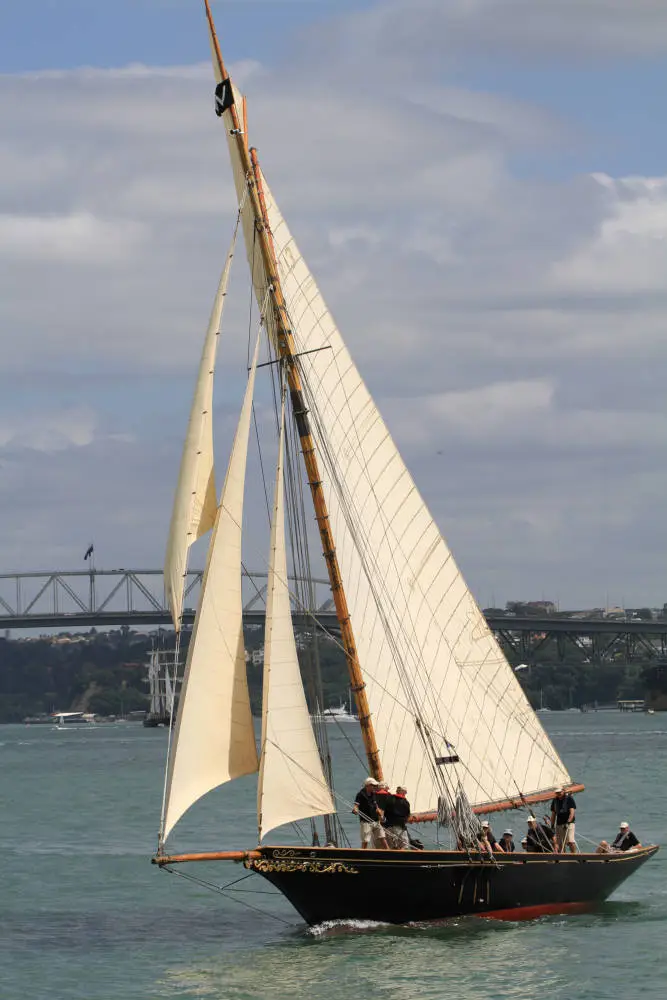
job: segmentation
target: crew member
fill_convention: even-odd
[[[361,848],[366,849],[371,845],[376,848],[387,849],[386,835],[380,821],[383,816],[377,802],[376,791],[378,783],[374,778],[368,777],[365,781],[363,786],[356,796],[352,811],[359,816],[360,824]]]
[[[623,821],[620,825],[619,832],[611,845],[613,850],[620,851],[627,851],[632,848],[641,846],[639,841],[631,830],[627,821]]]
[[[402,786],[397,786],[395,794],[388,797],[385,808],[385,816],[384,823],[389,847],[395,849],[410,849],[410,842],[407,827],[407,823],[411,811],[406,788]]]
[[[501,848],[504,853],[515,853],[515,847],[512,830],[506,829],[502,835],[499,843]]]
[[[382,781],[377,784],[376,795],[377,804],[383,815],[382,825],[386,828],[386,813],[392,798],[393,797],[390,792],[388,782]]]
[[[482,855],[487,854],[493,858],[493,852],[488,839],[488,827],[482,826],[477,832],[476,837],[478,844],[478,849]]]
[[[528,824],[528,830],[526,838],[526,851],[532,853],[551,853],[556,851],[556,840],[552,829],[545,824],[539,824],[534,816],[530,815],[527,820]]]
[[[482,822],[482,828],[485,832],[488,843],[492,851],[497,851],[503,854],[503,847],[496,839],[489,822],[486,820]]]
[[[558,852],[564,852],[566,843],[571,853],[577,853],[575,838],[575,817],[576,805],[573,796],[566,792],[565,786],[558,790],[556,797],[551,801],[551,825],[555,832],[557,847]]]

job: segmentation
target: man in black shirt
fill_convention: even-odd
[[[485,820],[481,824],[483,832],[484,832],[491,851],[498,851],[503,854],[502,847],[497,840],[490,825],[489,821]]]
[[[380,822],[382,818],[382,812],[378,805],[376,793],[379,784],[373,777],[367,777],[363,787],[357,794],[352,812],[360,817],[361,848],[366,849],[371,845],[376,848],[387,849],[386,834]]]
[[[515,847],[512,830],[508,829],[504,831],[499,843],[504,853],[511,853],[515,852]]]
[[[407,789],[401,786],[397,786],[396,793],[392,795],[388,795],[386,799],[384,825],[386,829],[389,847],[395,849],[409,849],[410,843],[407,828],[407,823],[411,811],[409,802],[407,798]]]
[[[566,788],[562,787],[558,791],[556,796],[551,803],[551,824],[555,832],[558,852],[564,852],[566,843],[571,853],[576,853],[577,849],[575,841],[575,814],[576,806],[574,798],[566,792]]]
[[[626,851],[632,848],[641,846],[639,841],[629,827],[629,823],[625,821],[620,824],[619,832],[612,844],[612,850],[622,851]]]
[[[538,824],[536,818],[532,815],[528,817],[528,833],[527,831],[525,850],[531,853],[551,853],[556,851],[556,841],[552,830],[545,824]]]

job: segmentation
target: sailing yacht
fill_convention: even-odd
[[[204,0],[215,76],[215,110],[226,135],[238,205],[237,225],[207,331],[176,492],[165,565],[166,590],[179,640],[189,546],[211,529],[207,560],[168,756],[156,864],[171,871],[175,865],[236,861],[274,883],[308,923],[357,918],[403,923],[468,914],[512,919],[588,909],[603,900],[658,849],[656,845],[620,854],[483,854],[476,847],[481,815],[549,801],[559,788],[580,792],[529,703],[477,605],[403,461],[290,232],[249,142],[246,103],[225,68],[209,4]],[[338,808],[349,812],[350,801],[335,791],[329,759],[304,689],[291,614],[300,597],[290,592],[286,546],[286,469],[302,461],[313,506],[370,776],[409,788],[413,822],[437,823],[449,830],[451,847],[420,850],[363,850],[344,845],[335,821]],[[257,750],[247,685],[242,616],[242,530],[248,444],[260,346],[270,355],[260,374],[275,379],[278,449],[274,482],[268,563],[261,735]],[[220,499],[215,499],[211,410],[215,359],[237,230],[242,232],[260,319],[257,341],[250,347],[246,389]],[[257,772],[257,845],[221,845],[220,851],[175,854],[166,845],[177,822],[197,800],[223,783]],[[277,827],[303,820],[313,823],[313,846],[274,846],[267,837]],[[314,823],[324,821],[326,846],[320,846]]]

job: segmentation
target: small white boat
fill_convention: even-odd
[[[322,712],[322,717],[326,720],[330,719],[339,722],[354,722],[358,721],[358,717],[350,713],[345,705],[341,704],[340,706],[326,709]]]
[[[51,718],[57,728],[69,727],[73,725],[95,725],[95,717],[93,713],[75,712],[56,712],[51,714]]]

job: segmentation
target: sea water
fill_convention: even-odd
[[[268,883],[254,875],[221,893],[150,866],[161,800],[167,732],[130,723],[56,730],[49,727],[0,726],[0,1000],[129,1000],[202,998],[347,1000],[358,997],[400,998],[404,1000],[614,1000],[631,996],[659,1000],[667,996],[667,850],[656,855],[595,914],[506,923],[466,918],[437,926],[395,927],[361,923],[308,929],[293,909]],[[578,797],[577,835],[583,845],[614,837],[620,821],[626,818],[644,844],[666,838],[667,715],[550,713],[541,717],[576,780],[585,781],[588,790]],[[173,836],[173,850],[249,848],[256,844],[254,781],[248,777],[211,794],[188,813]],[[365,772],[356,725],[327,723],[336,765],[340,809],[352,839],[358,833],[348,810]],[[222,886],[247,874],[240,864],[182,865],[186,873]],[[497,836],[509,824],[520,841],[523,823],[519,813],[493,818]],[[287,830],[282,840],[295,842],[297,831]]]

